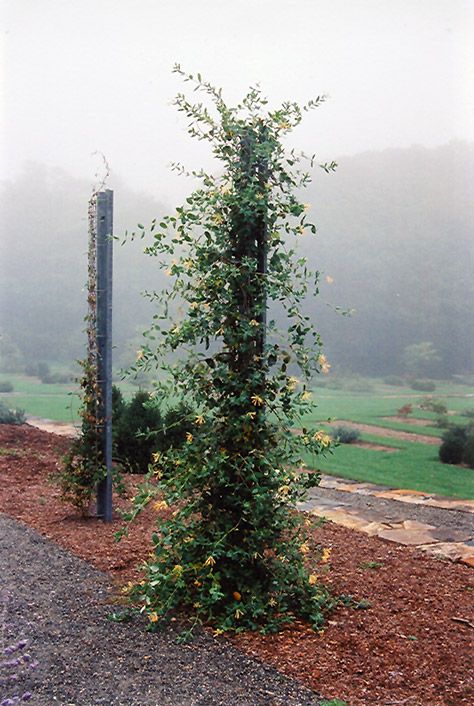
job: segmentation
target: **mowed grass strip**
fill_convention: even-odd
[[[444,430],[436,426],[437,415],[419,408],[423,398],[430,397],[441,400],[450,410],[459,414],[449,415],[449,422],[455,424],[466,424],[469,420],[460,414],[465,409],[474,408],[473,387],[453,385],[449,387],[443,385],[443,396],[437,397],[436,392],[428,395],[406,390],[406,394],[397,392],[396,398],[387,394],[387,386],[380,385],[375,388],[374,392],[366,393],[349,392],[342,390],[319,389],[315,388],[313,392],[316,408],[304,418],[303,422],[309,426],[321,425],[329,419],[336,421],[343,420],[437,437],[441,437]],[[396,421],[388,418],[397,416],[397,410],[407,404],[413,405],[413,411],[405,421]],[[428,426],[410,424],[410,418],[426,420],[432,423]]]
[[[0,382],[10,381],[14,387],[12,393],[0,393],[0,399],[7,407],[25,410],[27,416],[35,416],[56,421],[75,423],[79,421],[78,411],[80,406],[79,391],[78,385],[74,383],[54,384],[44,384],[38,378],[20,375],[2,373],[0,377]],[[126,381],[119,381],[117,384],[126,398],[131,398],[136,392],[138,387]]]
[[[362,435],[361,440],[381,444],[398,449],[395,453],[359,447],[353,444],[342,444],[335,448],[333,453],[323,456],[305,455],[304,459],[308,467],[335,476],[397,488],[414,490],[432,494],[463,499],[474,499],[474,470],[441,463],[438,458],[438,447],[415,442],[409,442],[369,435]]]

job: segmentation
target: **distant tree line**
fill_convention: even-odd
[[[321,298],[307,302],[322,334],[331,368],[370,376],[406,372],[411,363],[406,356],[429,343],[433,352],[428,373],[439,377],[474,371],[473,323],[474,279],[472,269],[474,258],[472,179],[474,171],[474,144],[452,143],[435,149],[414,148],[365,153],[341,159],[336,173],[322,179],[317,173],[313,185],[304,196],[311,206],[310,219],[318,224],[318,235],[301,237],[300,250],[309,257],[310,265],[321,272],[320,282]],[[3,216],[0,315],[0,364],[3,369],[26,365],[39,360],[70,362],[83,354],[87,234],[87,201],[92,187],[88,183],[42,165],[29,164],[20,177],[3,184],[0,197]],[[139,334],[150,319],[150,305],[139,293],[146,289],[159,289],[162,274],[144,254],[140,241],[115,248],[114,275],[114,319],[115,361],[119,366],[131,363],[140,344]],[[157,218],[170,207],[116,183],[115,233],[119,236],[145,218]],[[334,309],[354,309],[352,316],[343,316]]]

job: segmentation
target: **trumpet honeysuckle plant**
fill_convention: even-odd
[[[148,345],[138,353],[135,369],[162,368],[166,381],[158,385],[155,395],[174,395],[193,406],[192,428],[184,445],[153,457],[152,468],[126,519],[130,521],[152,499],[156,508],[173,507],[170,519],[159,523],[153,536],[154,556],[147,564],[145,581],[133,590],[153,626],[180,609],[193,620],[213,625],[217,631],[253,629],[275,630],[298,617],[306,619],[318,630],[331,601],[326,591],[305,568],[305,555],[309,550],[303,519],[292,509],[319,480],[318,474],[305,472],[301,454],[305,448],[320,454],[328,449],[330,438],[319,430],[293,432],[313,403],[309,383],[314,372],[327,372],[329,365],[321,351],[320,336],[299,307],[308,292],[317,292],[318,276],[309,272],[304,259],[296,255],[292,239],[317,232],[297,194],[310,180],[310,173],[299,168],[304,156],[286,152],[281,139],[301,121],[304,112],[323,103],[322,96],[302,108],[292,102],[270,112],[259,88],[252,88],[238,107],[227,107],[220,92],[198,76],[186,75],[177,65],[174,70],[205,96],[205,103],[193,103],[179,94],[174,103],[188,118],[190,135],[209,142],[222,168],[218,176],[193,171],[200,184],[175,213],[152,223],[149,229],[139,224],[139,234],[148,240],[144,251],[158,258],[170,281],[165,291],[147,293],[158,307],[147,337]],[[286,314],[287,330],[282,332],[268,315],[275,305]],[[333,163],[321,165],[328,172],[337,166]]]

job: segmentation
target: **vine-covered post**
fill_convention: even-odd
[[[97,194],[97,243],[96,247],[97,267],[96,297],[97,315],[97,367],[99,394],[100,401],[98,419],[100,427],[101,444],[104,464],[106,468],[106,475],[99,483],[97,489],[97,515],[107,522],[112,522],[112,284],[113,262],[113,191],[105,190]]]
[[[201,171],[192,173],[202,183],[173,214],[152,221],[146,253],[159,257],[169,283],[163,291],[147,293],[158,308],[134,370],[158,366],[164,374],[156,385],[156,395],[178,397],[193,408],[184,421],[191,425],[184,444],[154,453],[150,471],[125,517],[130,523],[153,498],[160,497],[152,506],[158,512],[171,510],[153,535],[154,555],[146,567],[145,578],[132,592],[153,625],[182,609],[195,623],[206,622],[219,631],[254,629],[275,630],[299,616],[319,630],[332,600],[305,562],[311,546],[302,517],[293,508],[319,480],[318,474],[302,472],[305,454],[326,452],[331,442],[323,429],[308,430],[302,417],[311,410],[311,375],[327,368],[318,333],[300,307],[308,292],[317,293],[318,274],[309,272],[304,258],[297,257],[290,241],[317,230],[307,219],[308,205],[300,202],[297,192],[311,180],[310,174],[298,168],[303,156],[285,150],[282,139],[301,121],[303,112],[319,106],[325,99],[321,96],[302,107],[290,102],[272,111],[258,88],[252,88],[237,107],[226,106],[220,91],[198,76],[187,75],[177,66],[175,70],[209,98],[209,105],[191,102],[181,93],[175,103],[188,118],[190,135],[211,142],[214,156],[223,163],[219,177]],[[267,322],[267,306],[276,313]],[[331,172],[335,163],[319,165]],[[301,379],[289,374],[300,369]],[[293,434],[296,427],[302,428],[302,435]],[[146,226],[138,224],[143,238]]]

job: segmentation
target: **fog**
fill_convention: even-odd
[[[286,99],[304,102],[324,92],[331,97],[295,130],[289,144],[316,154],[319,161],[338,161],[336,174],[317,173],[305,200],[313,204],[312,219],[320,226],[317,240],[300,244],[313,267],[322,270],[321,298],[311,311],[322,331],[334,368],[381,375],[398,369],[404,346],[431,340],[440,354],[437,375],[474,371],[472,338],[474,129],[474,3],[469,0],[296,0],[292,1],[218,0],[5,0],[1,3],[4,77],[2,100],[2,229],[0,253],[0,332],[21,359],[72,360],[81,354],[85,297],[88,196],[103,167],[98,151],[106,156],[111,171],[107,186],[115,190],[115,231],[118,235],[173,208],[192,188],[191,182],[170,172],[169,163],[176,160],[192,168],[214,168],[208,145],[188,139],[185,121],[171,104],[175,94],[188,88],[171,70],[175,62],[221,87],[228,103],[238,102],[250,86],[258,82],[274,107]],[[115,325],[116,361],[124,364],[139,346],[137,337],[151,319],[150,307],[138,296],[141,289],[159,286],[162,280],[155,264],[136,246],[115,250]],[[351,320],[333,314],[335,305],[358,310]]]
[[[170,71],[176,61],[190,72],[198,72],[223,90],[228,102],[237,102],[249,86],[259,82],[273,105],[289,99],[304,102],[316,95],[327,92],[331,99],[294,133],[293,142],[325,161],[371,149],[420,145],[431,147],[456,139],[474,140],[474,2],[467,0],[276,0],[51,0],[2,0],[4,50],[3,131],[3,179],[17,175],[26,159],[48,164],[92,181],[98,162],[93,153],[99,150],[106,155],[112,170],[111,187],[115,178],[120,177],[133,189],[143,190],[170,203],[180,198],[189,186],[168,172],[169,161],[182,161],[194,167],[210,164],[209,149],[186,138],[183,121],[169,103],[183,85]]]

